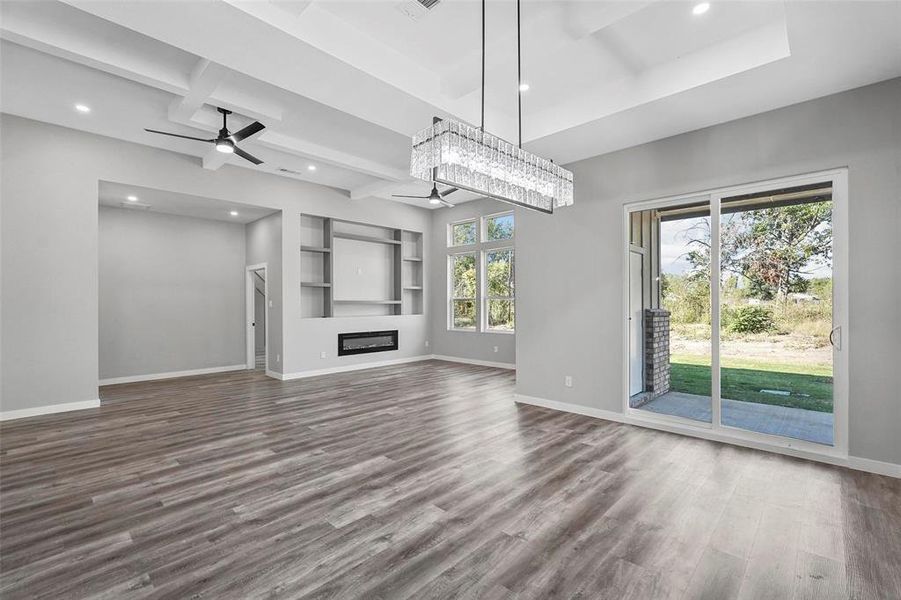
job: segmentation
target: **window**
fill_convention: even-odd
[[[514,291],[515,287],[515,269],[514,250],[509,248],[495,250],[484,252],[484,267],[486,287],[485,295],[486,330],[514,331],[515,315]],[[512,215],[510,229],[512,235]]]
[[[474,220],[452,224],[450,234],[450,246],[457,246],[472,245],[477,243],[477,222]]]
[[[485,233],[484,237],[485,241],[497,241],[513,239],[514,233],[514,217],[513,213],[508,213],[504,214],[489,216],[484,219],[485,227]]]
[[[476,262],[476,253],[471,253],[451,255],[449,262],[449,268],[451,279],[451,328],[456,329],[470,329],[475,330],[477,321],[476,312],[477,285]]]
[[[453,223],[448,226],[448,247],[471,246],[466,252],[448,253],[448,327],[455,330],[497,333],[513,333],[515,328],[515,255],[512,243],[515,232],[513,212],[505,212]]]

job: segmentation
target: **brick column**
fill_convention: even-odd
[[[669,353],[670,331],[670,312],[663,309],[644,309],[645,358],[645,389],[648,400],[652,399],[668,392],[670,388],[670,366]]]

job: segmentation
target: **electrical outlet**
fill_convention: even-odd
[[[276,362],[279,363],[280,361],[280,354],[277,354],[276,358]]]
[[[327,353],[324,351],[320,353],[320,359],[325,359],[327,357]]]
[[[273,308],[273,301],[271,300],[268,301],[268,306],[269,308]]]
[[[564,377],[564,385],[567,387],[573,387],[573,383],[572,376],[568,375]]]
[[[493,352],[496,353],[498,352],[498,346],[494,346],[493,348]]]
[[[425,340],[425,347],[429,347],[430,344],[429,340]]]

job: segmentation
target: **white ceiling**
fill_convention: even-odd
[[[113,182],[101,181],[99,185],[99,204],[103,206],[177,215],[188,217],[245,224],[258,220],[279,211],[278,210],[215,199]],[[232,210],[238,215],[231,215]],[[129,200],[130,196],[137,200]]]
[[[278,212],[276,209],[191,195],[110,181],[100,181],[99,205],[115,208],[125,208],[207,220],[246,224]],[[129,197],[138,199],[129,201]],[[232,215],[232,210],[238,214]]]
[[[428,193],[429,185],[408,178],[410,135],[429,124],[433,115],[451,115],[475,123],[479,121],[480,4],[472,0],[444,0],[415,21],[397,8],[414,0],[200,0],[125,2],[110,0],[4,1],[1,6],[0,109],[10,113],[196,156],[200,167],[216,169],[226,162],[348,190],[352,198]],[[709,12],[695,17],[691,3],[677,0],[633,1],[524,0],[522,7],[523,75],[532,88],[522,96],[524,146],[562,164],[901,75],[901,2],[713,1]],[[509,139],[516,137],[515,1],[490,0],[487,7],[486,129]],[[231,131],[257,119],[268,127],[241,146],[266,162],[258,167],[201,143],[147,134],[144,127],[209,138],[220,125],[216,105],[232,109]],[[91,106],[89,115],[74,111],[75,102]],[[455,203],[473,198],[459,191]]]

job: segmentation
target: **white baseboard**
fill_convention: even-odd
[[[901,478],[901,465],[892,463],[859,457],[849,456],[847,459],[847,467],[852,469],[874,473],[893,477],[897,478]]]
[[[901,465],[897,464],[851,456],[829,455],[738,438],[710,430],[690,428],[676,423],[670,424],[636,419],[622,413],[569,403],[523,395],[515,394],[514,398],[517,403],[532,405],[611,421],[704,439],[781,454],[887,476],[901,478]]]
[[[444,361],[475,365],[513,370],[517,369],[515,363],[508,363],[487,361],[481,360],[450,356],[442,355],[432,355],[433,359]]]
[[[284,381],[318,376],[339,373],[361,370],[428,360],[433,358],[432,355],[420,355],[418,356],[404,358],[353,364],[299,372],[282,374],[274,372],[267,371],[267,375]]]
[[[57,413],[67,412],[95,408],[100,407],[100,399],[86,401],[49,405],[23,409],[0,412],[0,421],[4,421]]]
[[[100,386],[158,380],[191,376],[209,374],[248,369],[247,364],[232,365],[170,372],[120,377],[103,379],[98,382]]]

